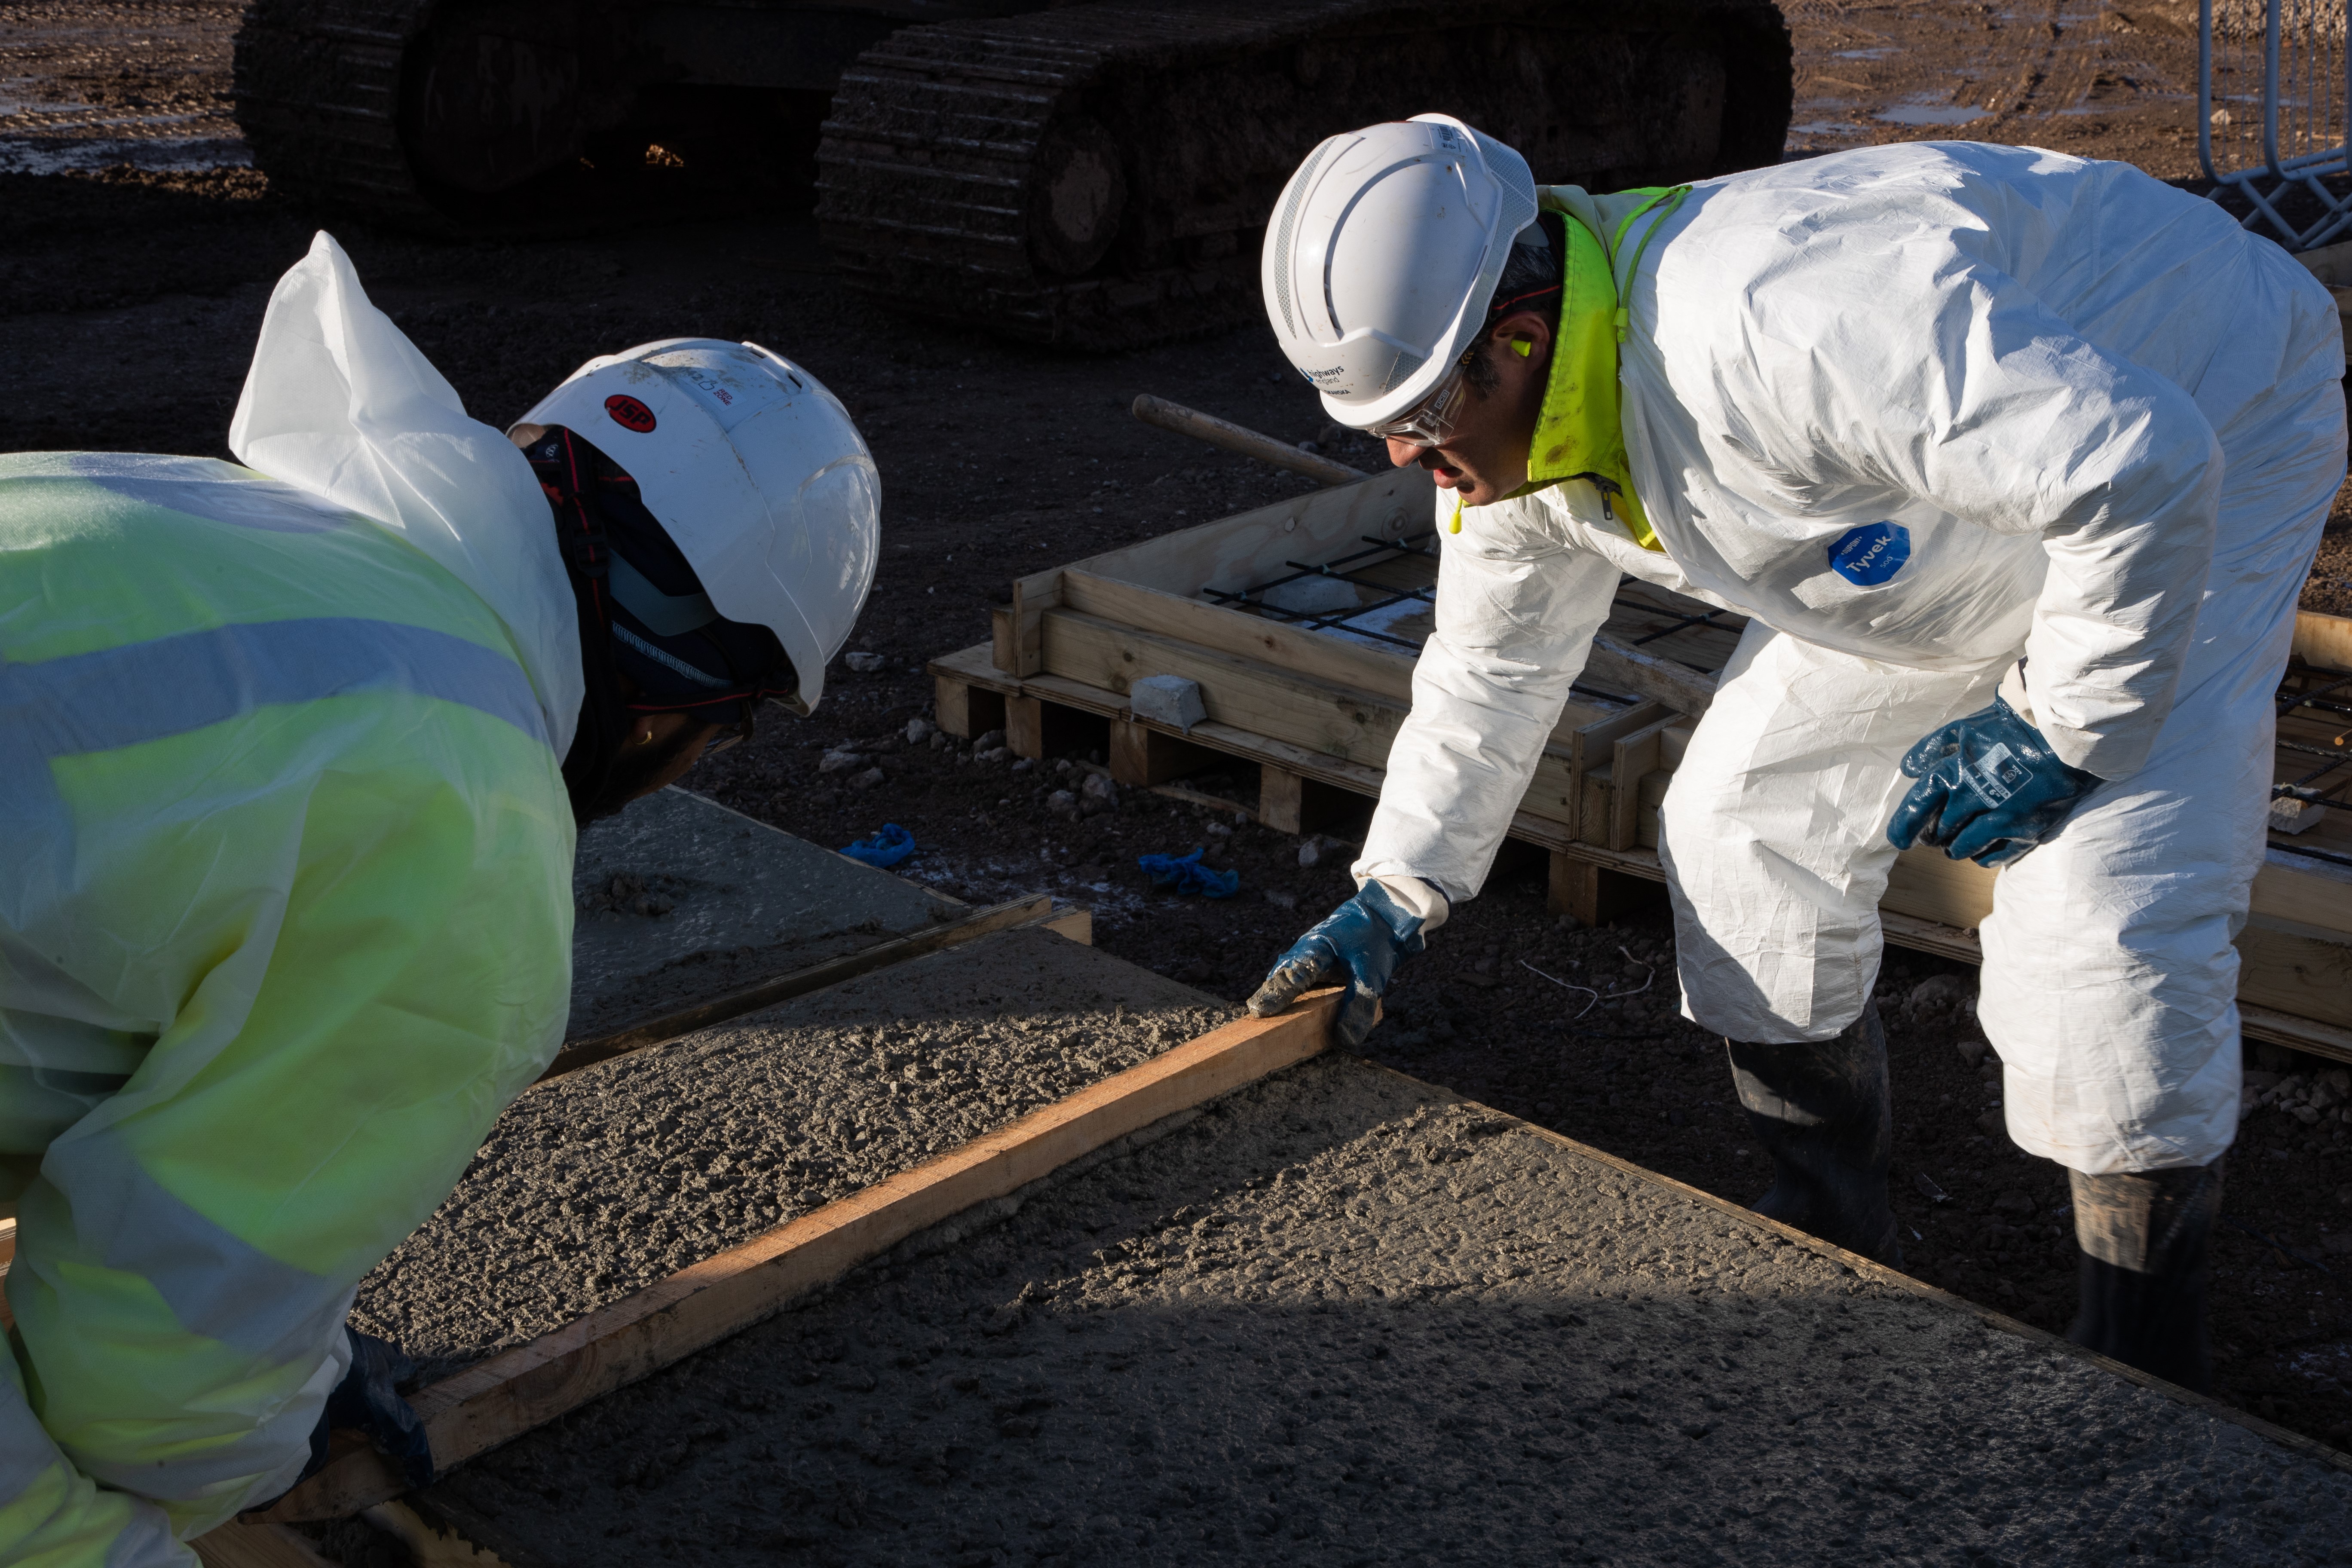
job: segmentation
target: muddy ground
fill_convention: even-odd
[[[2352,1527],[2352,1478],[1963,1311],[1853,1277],[1843,1266],[1428,1087],[1346,1058],[1319,1059],[1229,1099],[1159,1141],[1030,1197],[1011,1222],[931,1253],[921,1237],[833,1294],[486,1457],[426,1496],[456,1502],[546,1563],[1190,1564],[1894,1563],[2108,1563],[2129,1552],[2168,1562],[2325,1563]]]
[[[448,1200],[362,1285],[352,1321],[415,1358],[425,1381],[560,1327],[683,1268],[948,1151],[1223,1023],[1232,1011],[1202,994],[1105,953],[1033,927],[982,938],[535,1087],[509,1109]]]
[[[908,872],[975,901],[1046,887],[1092,898],[1103,947],[1236,1000],[1303,922],[1345,895],[1344,850],[1301,868],[1296,842],[1148,795],[1074,824],[1046,806],[1066,781],[890,741],[931,699],[922,659],[984,638],[987,611],[1015,575],[1301,490],[1307,483],[1135,425],[1123,410],[1145,390],[1297,440],[1319,438],[1323,420],[1260,329],[1112,358],[1012,348],[848,295],[828,274],[807,220],[784,213],[530,246],[432,243],[289,206],[217,142],[232,3],[112,6],[0,4],[0,359],[10,379],[3,446],[219,453],[268,286],[324,221],[349,245],[369,286],[485,418],[506,420],[588,355],[661,335],[750,336],[804,361],[847,401],[885,472],[886,559],[856,645],[885,656],[878,672],[837,671],[823,713],[803,724],[782,720],[688,782],[738,809],[831,846],[898,820],[924,845]],[[1512,865],[1401,978],[1376,1051],[1423,1076],[1737,1200],[1764,1185],[1715,1043],[1671,1017],[1670,935],[1659,914],[1632,915],[1612,931],[1563,931],[1543,913],[1538,872]],[[2169,34],[2098,15],[1931,3],[1867,6],[1794,0],[1803,152],[1928,134],[1983,135],[2136,161],[2169,178],[2194,174],[2190,87]],[[1896,1198],[1920,1276],[2057,1329],[2071,1310],[2073,1258],[2063,1178],[2001,1138],[1966,1014],[1911,995],[1954,965],[1895,953],[1884,977],[1898,1107]],[[2352,1446],[2352,1327],[2342,1286],[2352,1191],[2337,1123],[2256,1111],[2231,1170],[2230,1220],[2219,1244],[2215,1309],[2226,1395],[2304,1431]],[[1151,892],[1133,858],[1208,843],[1244,874],[1241,899],[1213,906]],[[885,779],[861,793],[815,771],[824,749],[847,743],[875,754]],[[2352,528],[2333,531],[2316,606],[2352,610]],[[1941,91],[1944,109],[1989,108],[1987,117],[1937,125],[1884,115]],[[1648,988],[1592,1011],[1525,966],[1603,990]],[[1249,799],[1254,780],[1196,781]]]

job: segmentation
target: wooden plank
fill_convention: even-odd
[[[1361,549],[1366,535],[1389,542],[1433,529],[1436,491],[1430,476],[1416,465],[1181,530],[1077,562],[1066,567],[1191,598],[1211,586],[1234,593],[1288,573],[1290,560],[1324,561]]]
[[[2235,942],[2242,959],[2238,992],[2242,1001],[2329,1026],[2352,1026],[2352,945],[2319,932],[2252,916]]]
[[[1014,677],[1018,661],[1013,632],[1013,623],[1008,609],[995,608],[990,612],[991,637],[987,646],[992,666],[1004,675]]]
[[[1052,910],[1052,896],[1039,893],[1003,902],[956,920],[826,961],[670,1014],[631,1029],[574,1043],[559,1052],[538,1081],[544,1081],[877,970],[1033,920]]]
[[[1942,850],[1923,845],[1899,854],[1890,871],[1887,889],[1880,900],[1883,909],[1961,929],[1975,930],[1992,910],[1993,885],[1999,873],[1970,861],[1949,859]]]
[[[2352,671],[2352,618],[2308,611],[2297,612],[2293,646],[2294,655],[2318,668],[2339,671]]]
[[[237,1519],[230,1521],[188,1542],[205,1568],[334,1568],[301,1535],[281,1524]]]
[[[1257,813],[1259,822],[1279,831],[1297,835],[1306,832],[1302,820],[1306,778],[1297,772],[1270,763],[1260,764],[1260,794]]]
[[[1564,852],[1554,851],[1549,859],[1546,908],[1552,913],[1570,915],[1586,926],[1601,926],[1632,912],[1656,898],[1654,890],[1643,880]]]
[[[1064,607],[1105,620],[1179,639],[1234,657],[1255,659],[1289,673],[1354,688],[1409,706],[1413,657],[1402,650],[1393,653],[1216,605],[1072,568],[1064,573]]]
[[[1316,832],[1351,811],[1358,797],[1355,791],[1339,789],[1296,770],[1264,762],[1260,763],[1260,795],[1257,820],[1280,831],[1299,835]]]
[[[967,741],[1004,725],[1003,695],[941,673],[935,676],[935,721],[945,733]]]
[[[936,679],[954,679],[979,689],[1001,695],[1015,693],[1022,689],[1022,681],[1006,674],[994,665],[992,644],[985,643],[933,658],[925,667]]]
[[[2352,1064],[2352,1028],[2327,1025],[2240,1001],[2242,1033],[2247,1037],[2280,1045]]]
[[[1147,788],[1215,765],[1220,754],[1213,750],[1126,718],[1109,720],[1110,739],[1107,755],[1110,778],[1123,785]]]
[[[2273,850],[2256,876],[2252,888],[2251,911],[2253,916],[2338,933],[2352,941],[2352,868],[2285,851]]]
[[[436,1465],[452,1467],[747,1328],[906,1238],[988,1199],[1006,1195],[1092,1150],[1318,1053],[1341,991],[1331,987],[1311,993],[1276,1018],[1240,1018],[941,1156],[696,1264],[587,1317],[418,1391],[410,1401],[425,1425]],[[392,1467],[354,1435],[344,1433],[327,1467],[275,1505],[266,1517],[282,1522],[342,1518],[398,1495],[405,1486]]]
[[[1002,629],[995,636],[995,648],[1000,667],[1017,676],[1034,675],[1042,669],[1042,615],[1061,602],[1061,572],[1058,568],[1016,580],[1013,586],[1013,600]]]
[[[1573,773],[1580,773],[1606,765],[1613,755],[1613,745],[1617,739],[1675,716],[1662,704],[1648,700],[1637,706],[1603,716],[1572,731],[1569,750],[1569,763]]]
[[[1041,761],[1045,755],[1045,709],[1041,700],[1034,696],[1024,694],[1005,697],[1005,746],[1017,757]]]
[[[1085,906],[1072,906],[1040,922],[1042,928],[1082,945],[1093,946],[1093,916],[1091,908]]]
[[[1713,700],[1717,682],[1714,675],[1702,673],[1602,631],[1595,636],[1589,651],[1584,676],[1604,689],[1622,691],[1666,704],[1689,716],[1704,715]]]
[[[1134,679],[1154,675],[1175,675],[1198,683],[1210,719],[1253,731],[1291,740],[1328,754],[1377,765],[1383,761],[1405,714],[1404,707],[1360,689],[1293,675],[1248,660],[1078,613],[1057,610],[1045,616],[1045,670],[1124,696]]]
[[[1612,740],[1610,771],[1612,781],[1605,842],[1612,850],[1635,848],[1643,784],[1661,765],[1664,731],[1681,721],[1677,716],[1670,715]]]

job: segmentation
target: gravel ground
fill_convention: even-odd
[[[1160,1141],[1034,1194],[1009,1223],[929,1255],[922,1237],[810,1308],[790,1313],[474,1463],[436,1489],[555,1563],[2112,1563],[2123,1557],[2274,1565],[2329,1563],[2352,1525],[2352,1477],[1952,1306],[1857,1278],[1842,1264],[1426,1085],[1341,1057],[1318,1060],[1224,1100]]]
[[[540,1086],[521,1096],[499,1121],[456,1190],[431,1219],[362,1281],[352,1321],[418,1359],[425,1380],[551,1331],[684,1267],[892,1175],[1218,1026],[1232,1011],[1185,986],[1033,927],[979,939]]]

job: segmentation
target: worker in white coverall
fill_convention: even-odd
[[[295,1483],[336,1425],[365,1430],[415,1479],[430,1478],[430,1443],[392,1385],[396,1358],[343,1325],[355,1287],[451,1190],[496,1115],[551,1059],[567,1021],[575,826],[672,779],[772,695],[805,712],[864,601],[877,559],[878,496],[871,459],[844,410],[804,370],[751,345],[678,339],[584,365],[508,436],[467,417],[449,385],[365,298],[345,256],[323,235],[272,297],[229,442],[242,462],[85,453],[0,456],[0,1193],[20,1221],[6,1294],[16,1322],[0,1395],[0,1563],[145,1568],[195,1562],[184,1541]]]
[[[1292,177],[1268,231],[1265,291],[1276,333],[1335,420],[1380,436],[1439,484],[1436,612],[1349,900],[1285,954],[1251,1006],[1271,1011],[1327,971],[1350,979],[1341,1035],[1360,1040],[1388,976],[1481,883],[1623,574],[1751,617],[1664,801],[1661,828],[1686,1017],[1726,1037],[1738,1096],[1776,1170],[1758,1209],[1864,1254],[1895,1258],[1885,1052],[1871,996],[1881,954],[1878,905],[1898,849],[1922,842],[2003,868],[1987,921],[1979,1018],[2003,1061],[2009,1135],[2070,1171],[2083,1258],[2077,1341],[2192,1387],[2208,1384],[2203,1269],[2241,1091],[2236,936],[2264,849],[2276,687],[2299,592],[2347,463],[2341,336],[2330,296],[2294,260],[2213,206],[2124,165],[1985,144],[1919,143],[1861,150],[1673,188],[1608,195],[1536,184],[1515,152],[1441,115],[1327,140]]]

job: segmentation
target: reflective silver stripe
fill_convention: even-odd
[[[32,663],[0,665],[0,747],[44,758],[104,752],[173,736],[239,716],[262,706],[378,691],[401,691],[471,707],[548,743],[542,715],[522,668],[508,656],[444,632],[397,623],[347,617],[324,617],[234,625]]]
[[[136,1275],[152,1285],[186,1331],[278,1364],[316,1359],[341,1321],[353,1287],[275,1259],[193,1208],[153,1179],[118,1132],[103,1130],[85,1136],[67,1136],[49,1146],[42,1173],[64,1203],[35,1187],[24,1202],[23,1222],[26,1239],[53,1225],[70,1231],[103,1267]],[[45,1275],[53,1262],[46,1247],[32,1244],[20,1252],[21,1264]]]
[[[668,668],[698,684],[715,690],[729,690],[730,684],[639,637],[624,626],[614,624],[609,628],[614,637],[637,652]]]

